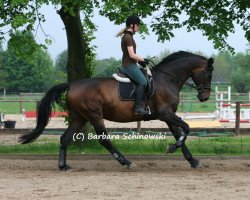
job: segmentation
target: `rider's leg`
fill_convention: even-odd
[[[138,85],[136,93],[135,108],[135,114],[149,114],[149,111],[143,107],[143,99],[145,91],[145,87],[140,85]]]
[[[149,114],[149,112],[147,109],[143,108],[143,99],[145,92],[145,90],[147,86],[147,81],[145,77],[137,65],[135,64],[136,65],[132,65],[125,67],[123,67],[123,69],[138,85],[136,93],[135,108],[135,114]]]

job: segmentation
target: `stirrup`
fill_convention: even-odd
[[[150,111],[145,108],[141,107],[139,108],[137,108],[135,109],[135,113],[133,114],[138,115],[149,115],[150,113]]]

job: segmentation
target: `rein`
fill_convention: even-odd
[[[165,74],[170,76],[178,80],[182,80],[182,79],[174,75],[164,71],[161,69],[156,69],[158,70]],[[185,85],[192,88],[196,89],[198,92],[200,87],[196,87],[195,85],[188,82],[185,82],[184,85]]]

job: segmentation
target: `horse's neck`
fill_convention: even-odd
[[[192,66],[190,62],[190,65],[184,65],[182,64],[173,66],[169,65],[169,67],[162,67],[157,70],[156,69],[157,75],[158,76],[164,76],[163,80],[164,80],[169,84],[173,85],[178,91],[180,91],[185,83],[192,73]]]

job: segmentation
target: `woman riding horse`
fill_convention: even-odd
[[[141,21],[137,16],[129,16],[126,21],[126,28],[118,33],[116,36],[122,36],[121,45],[122,50],[123,54],[122,61],[122,71],[128,75],[132,80],[136,82],[137,86],[136,90],[135,109],[135,114],[139,114],[143,115],[145,114],[149,114],[149,111],[145,108],[143,106],[143,99],[144,95],[147,85],[147,81],[141,70],[139,68],[137,64],[138,63],[141,65],[145,66],[150,62],[146,59],[140,56],[136,53],[136,44],[134,39],[133,36],[136,32],[138,32],[140,27]]]
[[[70,168],[66,163],[66,153],[68,145],[72,141],[74,133],[78,133],[87,121],[91,123],[95,130],[97,135],[106,135],[107,133],[104,123],[104,119],[117,122],[127,122],[140,121],[144,119],[144,115],[135,115],[134,110],[134,101],[120,101],[118,93],[118,85],[116,80],[112,78],[91,78],[72,83],[65,83],[54,86],[49,90],[39,104],[37,110],[38,112],[36,128],[31,133],[21,136],[20,140],[23,144],[32,142],[40,136],[48,123],[52,112],[52,104],[55,102],[62,105],[61,96],[63,92],[67,91],[66,100],[68,114],[71,119],[68,127],[60,139],[59,166],[60,170],[66,170]],[[176,140],[175,144],[170,145],[167,151],[171,153],[180,147],[186,160],[190,163],[191,167],[195,167],[199,166],[199,161],[195,159],[189,151],[185,144],[185,140],[189,133],[189,126],[179,117],[175,113],[177,109],[179,101],[179,92],[189,77],[194,81],[195,87],[198,93],[197,97],[202,102],[207,101],[210,95],[210,90],[213,67],[213,58],[207,59],[201,56],[186,52],[182,51],[170,55],[164,59],[152,69],[152,73],[155,83],[155,92],[148,103],[151,109],[152,114],[148,116],[149,120],[158,120],[165,121]],[[126,165],[129,170],[134,164],[128,160],[114,147],[109,139],[101,137],[99,141],[114,157],[121,165]]]

